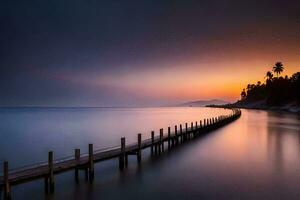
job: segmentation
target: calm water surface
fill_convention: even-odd
[[[229,125],[172,150],[157,158],[150,158],[148,150],[143,151],[142,164],[138,167],[135,156],[129,157],[129,168],[122,173],[118,172],[118,163],[116,159],[96,164],[95,180],[92,185],[85,182],[82,173],[80,184],[75,184],[72,172],[56,176],[55,195],[46,197],[52,199],[162,199],[170,198],[175,199],[300,199],[300,116],[291,114],[250,110],[243,110],[241,118]],[[0,160],[8,159],[12,168],[47,159],[47,151],[53,150],[56,157],[72,156],[74,148],[80,148],[86,152],[88,143],[92,142],[96,148],[118,145],[122,136],[126,136],[127,142],[134,142],[138,132],[142,132],[144,137],[148,137],[151,131],[182,123],[194,121],[227,113],[224,109],[200,108],[145,108],[141,109],[0,109]],[[18,186],[13,187],[13,199],[45,199],[43,192],[43,179]]]

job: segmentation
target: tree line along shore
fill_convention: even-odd
[[[280,76],[284,70],[285,67],[283,66],[282,62],[276,62],[271,71],[266,72],[264,82],[259,81],[255,84],[248,84],[247,87],[242,90],[241,95],[241,99],[236,102],[232,104],[228,104],[219,106],[213,105],[208,105],[211,107],[232,107],[243,108],[258,109],[279,110],[300,113],[300,72],[296,72],[290,76]]]

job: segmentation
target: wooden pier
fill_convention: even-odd
[[[155,136],[154,130],[151,133],[151,137],[143,140],[141,132],[137,136],[137,143],[126,145],[125,137],[121,137],[120,146],[104,150],[93,150],[93,144],[89,144],[89,149],[88,154],[80,154],[80,149],[75,149],[74,156],[66,159],[62,159],[54,160],[54,156],[52,150],[48,154],[48,162],[43,163],[36,165],[32,165],[25,168],[21,168],[18,170],[9,170],[9,164],[6,160],[3,164],[3,174],[0,178],[0,192],[2,189],[4,199],[12,199],[11,186],[39,179],[45,179],[45,193],[54,193],[55,189],[55,175],[61,173],[72,170],[75,170],[75,181],[79,182],[79,170],[85,171],[86,180],[92,183],[94,178],[94,164],[98,162],[114,158],[119,158],[119,169],[122,170],[128,165],[128,155],[135,155],[137,158],[137,162],[141,164],[142,150],[147,148],[151,148],[151,155],[153,156],[162,154],[166,150],[165,143],[167,144],[168,149],[173,148],[180,144],[226,125],[240,117],[241,113],[240,109],[231,109],[233,112],[229,115],[224,115],[213,118],[205,119],[195,123],[192,122],[189,128],[186,122],[184,130],[181,123],[178,131],[178,126],[175,126],[173,133],[170,126],[165,133],[164,129],[160,129],[159,135]]]

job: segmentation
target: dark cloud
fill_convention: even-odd
[[[0,1],[0,24],[1,28],[0,37],[0,74],[0,105],[65,105],[69,103],[88,106],[90,98],[106,104],[115,99],[114,105],[126,101],[144,100],[140,97],[128,99],[122,90],[107,86],[93,90],[77,82],[67,82],[54,77],[58,74],[62,77],[66,74],[75,76],[79,74],[88,76],[95,71],[100,74],[113,73],[132,73],[136,70],[142,70],[149,67],[156,68],[163,67],[162,63],[170,63],[185,60],[189,60],[205,56],[208,51],[213,51],[231,44],[233,39],[244,40],[248,42],[257,42],[257,38],[263,40],[272,33],[275,41],[279,39],[289,39],[300,33],[299,15],[300,3],[296,1],[235,1],[215,0],[193,1],[102,1],[90,0],[54,1],[35,0],[37,1]],[[36,73],[36,69],[41,69],[51,75],[47,77]]]

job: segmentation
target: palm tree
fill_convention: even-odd
[[[241,100],[245,100],[247,96],[245,89],[243,89],[243,91],[241,93]]]
[[[271,80],[273,77],[273,75],[271,71],[268,71],[266,74],[266,78],[269,80]]]
[[[259,80],[257,83],[257,86],[260,86],[261,84],[261,82]]]
[[[274,68],[273,66],[273,70],[277,75],[277,79],[278,77],[281,72],[282,72],[284,68],[282,63],[280,62],[276,62]]]
[[[265,79],[266,77],[266,84],[269,85],[272,81],[273,77],[273,73],[270,71],[269,70],[266,74]]]

